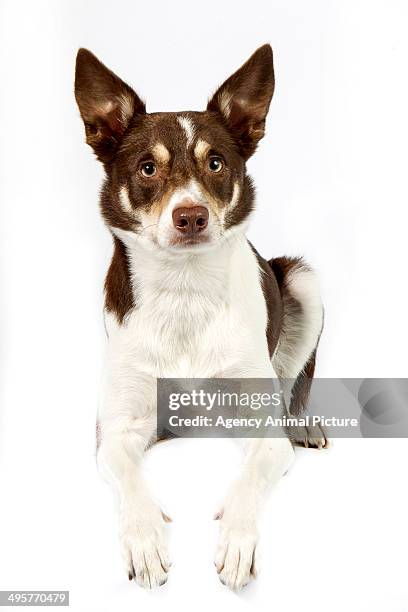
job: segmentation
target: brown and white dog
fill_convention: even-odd
[[[106,175],[100,200],[103,217],[113,237],[114,251],[105,284],[105,315],[108,338],[107,361],[98,420],[98,463],[120,497],[120,538],[128,576],[147,588],[166,583],[169,566],[164,515],[153,498],[140,472],[144,451],[156,438],[156,379],[161,378],[263,377],[296,380],[291,393],[290,411],[297,413],[306,402],[314,369],[315,356],[323,319],[321,302],[315,275],[301,260],[282,257],[268,262],[260,257],[244,235],[254,203],[254,190],[245,166],[264,134],[265,121],[274,90],[272,47],[264,45],[216,91],[204,112],[148,113],[140,97],[87,50],[81,48],[77,57],[75,87],[76,98],[85,127],[87,141],[103,165]],[[275,439],[251,439],[246,442],[246,457],[239,479],[230,487],[220,517],[220,539],[215,561],[222,582],[235,590],[243,586],[256,574],[257,515],[268,488],[286,472],[294,457],[292,442],[286,437]],[[304,444],[325,445],[325,439],[304,430]]]

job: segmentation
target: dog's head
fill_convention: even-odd
[[[132,89],[108,69],[89,51],[82,49],[78,52],[76,67],[75,92],[81,116],[84,122],[87,142],[104,165],[107,177],[102,193],[101,203],[103,216],[112,230],[124,230],[135,238],[164,249],[195,250],[216,244],[234,228],[244,222],[252,208],[253,198],[251,183],[245,172],[245,162],[254,152],[264,133],[265,121],[274,90],[274,80],[272,50],[269,45],[264,45],[216,91],[204,112],[147,113],[144,103]]]

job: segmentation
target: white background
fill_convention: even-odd
[[[304,610],[407,611],[407,441],[337,441],[329,452],[299,451],[297,463],[274,491],[265,512],[263,531],[263,573],[240,596],[229,592],[218,582],[212,563],[218,526],[211,519],[240,461],[238,451],[227,441],[179,441],[156,446],[146,460],[146,472],[173,522],[170,533],[173,566],[168,584],[155,592],[145,592],[128,581],[121,566],[113,502],[109,490],[96,473],[94,450],[94,429],[103,342],[102,286],[111,251],[110,238],[99,217],[97,201],[102,171],[87,147],[73,94],[74,57],[78,46],[88,47],[147,99],[148,110],[202,109],[212,90],[265,41],[271,42],[275,52],[276,90],[268,123],[268,134],[249,166],[258,188],[258,207],[249,236],[264,257],[303,253],[320,273],[326,310],[326,324],[319,355],[319,376],[407,377],[407,146],[407,5],[403,0],[286,0],[217,2],[43,1],[1,1],[1,317],[0,589],[71,589],[71,609],[83,611],[186,609]]]

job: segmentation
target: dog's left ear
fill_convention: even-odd
[[[256,51],[241,68],[226,80],[216,92],[208,104],[207,110],[218,114],[236,140],[245,159],[249,158],[255,151],[259,140],[264,136],[265,128],[265,122],[274,90],[274,76],[272,48],[269,44],[265,44]]]

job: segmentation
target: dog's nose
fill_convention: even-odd
[[[186,234],[193,234],[201,232],[207,227],[209,216],[208,210],[205,206],[190,205],[188,206],[181,206],[174,209],[172,215],[174,227],[179,231]]]

